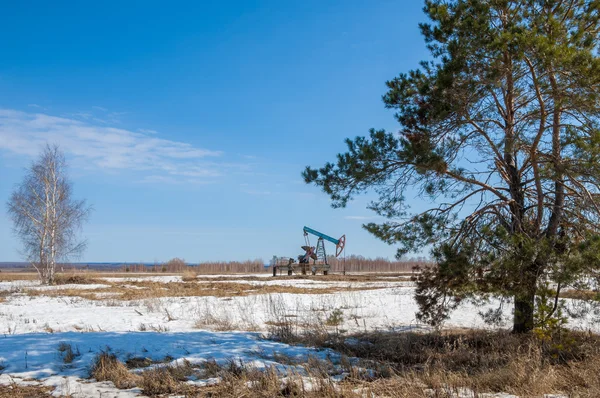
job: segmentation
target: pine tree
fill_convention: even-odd
[[[379,196],[369,207],[387,219],[383,224],[370,223],[363,227],[385,242],[398,245],[398,256],[431,247],[436,266],[423,270],[418,280],[416,297],[421,319],[435,325],[443,321],[461,301],[497,297],[514,300],[513,331],[527,332],[561,313],[559,296],[566,289],[597,290],[600,267],[600,62],[599,55],[600,1],[560,0],[426,0],[424,9],[431,22],[419,25],[432,59],[386,83],[389,90],[383,97],[385,106],[395,110],[400,131],[371,130],[370,135],[347,140],[348,150],[320,169],[306,168],[303,174],[306,182],[318,185],[331,197],[334,207],[342,207],[357,194],[373,189]],[[432,206],[424,212],[412,212],[407,194],[415,191]]]

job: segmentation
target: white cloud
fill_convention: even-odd
[[[148,134],[158,134],[158,131],[150,129],[138,129],[137,131],[141,133]]]
[[[14,154],[32,157],[38,154],[42,146],[48,143],[58,144],[68,155],[87,167],[111,171],[129,170],[147,173],[146,182],[165,182],[175,180],[183,182],[195,181],[199,178],[213,178],[219,176],[227,164],[206,160],[219,158],[223,152],[198,148],[188,143],[169,140],[138,132],[133,132],[125,129],[96,125],[87,120],[80,120],[69,117],[58,117],[41,113],[30,113],[7,109],[0,109],[0,149]]]

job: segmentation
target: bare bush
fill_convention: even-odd
[[[198,273],[196,269],[192,267],[188,267],[183,271],[182,280],[184,282],[193,282],[198,280]]]
[[[69,364],[73,362],[73,360],[81,355],[77,346],[74,350],[71,344],[64,342],[60,342],[57,349],[61,359],[65,364]]]

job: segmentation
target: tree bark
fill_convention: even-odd
[[[513,333],[527,333],[533,330],[534,322],[534,305],[535,295],[526,294],[524,295],[515,296],[514,301],[514,310]]]

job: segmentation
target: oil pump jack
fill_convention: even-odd
[[[305,251],[297,257],[298,265],[295,265],[296,260],[292,258],[279,258],[274,255],[271,265],[273,268],[273,276],[277,276],[277,269],[281,272],[286,271],[288,275],[292,275],[293,271],[300,271],[303,275],[307,274],[309,268],[314,276],[318,271],[322,271],[324,275],[327,275],[330,267],[327,260],[325,241],[331,242],[336,245],[335,257],[338,257],[344,250],[346,242],[345,234],[339,240],[308,227],[304,226],[303,231],[305,241],[305,245],[300,247]],[[310,242],[309,235],[313,235],[317,237],[317,241],[316,246],[311,246]]]

